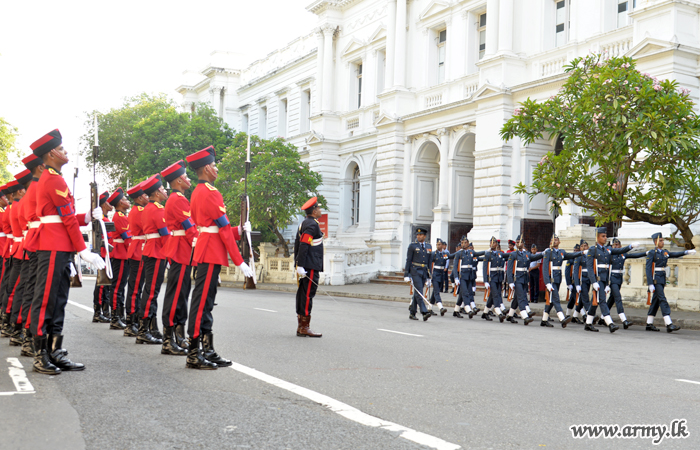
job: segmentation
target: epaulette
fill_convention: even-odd
[[[143,211],[144,209],[145,208],[139,205],[137,205],[137,210],[139,211]]]
[[[183,194],[179,192],[176,193],[176,194],[181,197],[185,197],[184,194]]]
[[[218,189],[214,187],[214,186],[207,182],[206,181],[205,186],[211,191],[217,191]]]
[[[162,209],[164,208],[160,203],[156,202],[154,202],[154,204],[157,208]]]
[[[316,219],[314,218],[313,220],[318,224],[320,225],[320,222]]]
[[[123,212],[119,211],[117,211],[117,214],[121,217],[125,217],[125,214]]]
[[[52,168],[48,168],[48,173],[52,175],[61,175],[57,172]]]

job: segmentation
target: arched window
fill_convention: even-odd
[[[360,174],[359,167],[356,166],[353,172],[352,184],[351,197],[351,225],[357,225],[359,222],[360,183]]]

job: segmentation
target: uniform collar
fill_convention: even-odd
[[[57,169],[53,167],[47,165],[46,167],[47,169],[51,169],[57,173],[57,174],[62,175],[60,171],[60,170]]]

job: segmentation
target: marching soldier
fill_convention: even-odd
[[[530,315],[528,311],[527,293],[528,273],[530,262],[542,259],[543,254],[539,253],[534,255],[525,251],[522,236],[518,236],[516,240],[518,246],[518,250],[511,253],[507,263],[507,279],[510,287],[514,292],[514,299],[507,316],[507,320],[513,323],[517,323],[513,317],[516,311],[514,306],[516,303],[526,326],[534,320]]]
[[[92,321],[94,323],[110,323],[110,308],[109,304],[110,292],[110,286],[100,286],[96,283],[93,294],[93,301],[94,313]],[[99,195],[98,205],[102,210],[104,216],[103,221],[108,222],[107,213],[112,210],[112,206],[107,201],[110,195],[108,191],[106,191]],[[105,246],[110,245],[110,241],[106,235],[103,239],[103,247],[99,249],[100,255],[103,259],[106,257]]]
[[[461,240],[462,248],[455,256],[453,264],[453,271],[457,274],[455,277],[455,284],[460,287],[459,298],[455,305],[454,317],[462,318],[460,311],[460,305],[465,310],[465,314],[468,314],[470,319],[476,314],[478,310],[474,302],[474,298],[476,278],[476,274],[473,268],[474,260],[484,255],[483,251],[479,252],[475,252],[469,248],[469,241],[466,236],[462,236]]]
[[[113,275],[110,290],[110,300],[112,311],[110,329],[119,330],[125,330],[133,325],[131,316],[125,317],[125,309],[124,292],[129,271],[128,249],[131,239],[128,220],[126,212],[131,205],[128,201],[122,188],[118,187],[107,200],[108,204],[116,210],[112,219],[115,228],[110,239],[113,247],[110,253],[110,259]]]
[[[433,253],[432,265],[432,274],[433,292],[430,299],[430,304],[437,304],[441,317],[448,310],[442,306],[441,295],[445,284],[449,284],[448,279],[448,270],[450,255],[449,251],[446,250],[446,243],[439,238],[436,241],[437,251]]]
[[[72,370],[84,370],[84,365],[73,362],[66,357],[67,353],[62,346],[63,338],[62,333],[71,275],[75,269],[73,261],[73,253],[78,252],[83,260],[93,265],[99,270],[104,268],[105,264],[101,257],[87,250],[79,226],[90,224],[90,214],[76,215],[73,197],[60,171],[61,167],[68,162],[67,152],[63,145],[59,130],[54,130],[30,145],[34,154],[42,158],[46,168],[36,186],[37,212],[41,225],[37,231],[39,238],[37,253],[37,277],[31,314],[31,331],[36,352],[33,369],[39,373],[53,375]],[[92,212],[92,219],[98,220],[103,218],[101,209],[96,207]]]
[[[632,253],[616,255],[612,255],[610,275],[610,284],[611,292],[606,304],[610,310],[615,303],[620,320],[623,325],[624,329],[628,329],[633,323],[626,318],[620,290],[623,278],[625,260],[646,257],[646,252],[640,252],[636,253]],[[613,248],[617,249],[621,248],[621,243],[617,238],[613,238]]]
[[[630,250],[639,246],[636,242],[626,247],[622,248],[610,249],[605,246],[607,242],[607,231],[605,227],[598,227],[596,230],[596,237],[597,241],[595,246],[589,250],[586,259],[586,265],[588,278],[594,290],[594,298],[588,311],[584,330],[597,332],[598,330],[593,326],[593,322],[596,312],[598,304],[600,305],[601,315],[612,334],[620,327],[613,323],[606,301],[606,295],[610,293],[610,268],[612,255],[618,255],[629,252]]]
[[[0,336],[5,337],[9,337],[10,333],[10,321],[11,305],[9,311],[7,308],[7,300],[4,293],[7,291],[12,267],[12,263],[11,252],[14,241],[14,237],[12,233],[11,217],[11,212],[14,201],[14,193],[19,186],[15,179],[5,185],[3,191],[8,204],[2,217],[2,230],[6,237],[5,244],[2,250],[2,254],[4,262],[3,269],[3,278],[0,287]]]
[[[682,327],[673,324],[670,315],[671,311],[665,296],[664,290],[666,282],[666,269],[668,258],[677,258],[687,255],[691,255],[696,253],[695,249],[676,252],[669,252],[664,249],[664,240],[661,233],[656,233],[651,236],[655,246],[655,250],[650,250],[646,255],[646,274],[647,280],[652,282],[648,286],[649,292],[653,294],[650,307],[648,313],[646,331],[660,331],[653,324],[654,319],[660,307],[662,313],[665,325],[668,333],[680,330]]]
[[[490,250],[486,252],[483,257],[483,277],[486,288],[488,291],[488,301],[484,312],[481,318],[488,321],[492,321],[487,312],[493,307],[501,323],[504,321],[505,317],[501,293],[504,279],[504,269],[506,261],[504,257],[504,253],[498,250],[499,241],[493,236],[490,241]]]
[[[589,249],[589,245],[585,240],[581,239],[580,244],[580,250],[582,254],[574,260],[573,277],[574,285],[576,292],[575,309],[572,317],[572,323],[580,324],[584,324],[583,320],[583,315],[585,315],[590,307],[589,293],[590,287],[590,283],[587,274],[585,255]],[[579,319],[579,315],[581,315],[581,319]]]
[[[416,313],[419,305],[423,317],[423,321],[427,321],[431,314],[430,310],[426,307],[426,301],[423,295],[423,291],[424,287],[429,287],[431,283],[430,264],[432,260],[432,248],[430,244],[425,242],[427,230],[423,228],[417,228],[416,233],[416,241],[409,244],[407,251],[407,256],[404,273],[404,281],[412,284],[413,292],[413,296],[409,308],[410,314],[408,319],[417,320]]]
[[[549,300],[547,301],[541,323],[541,327],[553,327],[549,322],[549,315],[553,305],[556,310],[557,316],[561,324],[562,328],[566,328],[567,324],[571,322],[572,318],[570,315],[564,315],[563,310],[560,303],[559,290],[562,279],[562,265],[563,261],[570,261],[581,255],[580,252],[569,253],[564,250],[559,249],[560,240],[556,234],[551,237],[550,248],[545,250],[543,260],[543,277],[546,288],[549,294]]]
[[[192,247],[198,235],[197,229],[192,221],[190,203],[184,194],[191,186],[191,182],[186,173],[186,163],[182,159],[161,172],[162,176],[170,184],[171,194],[165,206],[165,214],[166,224],[173,234],[166,243],[163,252],[170,264],[167,283],[163,305],[163,318],[165,338],[162,353],[177,354],[175,346],[170,345],[170,339],[186,353],[188,345],[185,334],[185,325],[187,320],[188,304],[191,287],[191,267]]]
[[[529,282],[530,302],[534,303],[538,303],[539,299],[539,291],[540,269],[541,261],[534,261],[530,263],[529,273],[528,274]],[[531,244],[530,254],[536,254],[538,250],[536,244]]]
[[[142,214],[148,202],[148,198],[142,188],[142,182],[127,190],[127,195],[135,202],[128,215],[128,220],[131,237],[127,253],[127,258],[129,261],[129,270],[127,295],[125,299],[125,309],[131,323],[131,327],[127,327],[124,332],[124,336],[129,337],[136,337],[138,334],[138,330],[140,303],[144,282],[142,255],[143,247],[145,243],[145,237],[142,226]]]
[[[213,369],[230,366],[232,362],[218,355],[214,348],[212,328],[213,324],[212,312],[217,290],[217,280],[222,266],[228,267],[228,255],[246,278],[253,277],[253,272],[243,260],[237,247],[236,242],[244,231],[250,231],[250,225],[247,221],[242,227],[231,227],[221,193],[211,184],[219,177],[215,161],[215,148],[210,146],[185,158],[197,174],[198,184],[191,197],[192,219],[199,229],[200,234],[195,245],[192,262],[197,265],[195,284],[191,299],[188,324],[189,346],[187,354],[186,367],[197,369]]]
[[[19,190],[15,192],[15,199],[14,206],[10,215],[14,239],[14,243],[11,254],[13,259],[12,269],[10,275],[10,283],[6,292],[8,295],[8,309],[11,309],[10,314],[11,345],[18,346],[22,343],[20,337],[23,321],[23,317],[27,312],[26,308],[22,310],[24,290],[25,283],[21,276],[22,268],[26,258],[23,246],[24,235],[26,234],[26,223],[20,220],[23,204],[21,201],[26,194],[26,189],[31,181],[32,177],[31,171],[25,169],[14,177],[20,186]]]
[[[471,287],[472,293],[471,291],[470,298],[471,300],[470,305],[475,315],[480,312],[480,308],[475,304],[476,283],[478,270],[478,265],[480,261],[483,261],[483,255],[486,253],[483,251],[477,254],[474,250],[473,242],[470,242],[468,247],[475,255],[472,261],[472,275],[473,281]]]
[[[574,308],[576,300],[576,296],[577,292],[574,286],[574,260],[567,260],[565,266],[565,281],[567,285],[567,291],[568,301],[567,308],[565,316],[572,316],[572,322],[574,317],[572,315]],[[573,249],[574,252],[579,252],[580,248],[580,244],[576,244]]]
[[[296,309],[298,320],[297,336],[321,337],[322,334],[311,331],[309,326],[313,301],[316,291],[320,274],[323,270],[323,241],[324,237],[317,219],[322,215],[321,209],[318,204],[317,197],[312,197],[301,207],[307,216],[297,230],[294,247],[294,256],[296,271],[300,277],[296,297]]]

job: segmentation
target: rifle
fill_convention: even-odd
[[[598,306],[598,291],[594,289],[593,291],[592,298],[592,306]],[[594,256],[594,272],[596,279],[596,281],[599,281],[597,266],[597,260]],[[597,257],[597,253],[596,251],[596,255]]]
[[[650,306],[651,304],[652,297],[652,293],[650,289],[648,287],[647,306]],[[656,263],[652,262],[652,277],[651,281],[652,285],[654,284],[655,268],[655,264]]]
[[[108,238],[105,223],[101,220],[92,220],[92,231],[91,231],[93,246],[91,252],[99,255],[103,244],[106,250],[106,259],[105,257],[106,268],[97,271],[96,282],[97,286],[111,286],[112,272],[109,257],[108,240],[106,243],[104,239]],[[91,207],[90,214],[95,209],[99,207],[99,197],[96,180],[96,162],[99,152],[99,147],[97,139],[97,130],[95,136],[95,145],[93,145],[93,182],[90,183],[91,197]],[[95,127],[97,127],[97,119],[95,115]],[[113,223],[110,223],[112,228],[114,227]]]
[[[459,285],[459,278],[461,275],[461,265],[462,259],[460,255],[458,265],[458,272],[455,277],[456,282],[454,287],[453,296],[455,297],[457,296],[457,292]]]
[[[549,290],[545,288],[545,295],[546,305],[550,305],[550,292]],[[550,280],[550,284],[552,280],[552,262],[550,259],[547,269],[549,269],[548,276]]]
[[[514,288],[510,288],[508,294],[507,302],[512,302],[515,290]],[[517,258],[517,254],[515,260],[514,258],[513,271],[513,280],[515,284],[516,278]]]
[[[489,260],[487,264],[487,278],[485,281],[485,285],[484,302],[487,303],[490,289],[490,273],[491,261]]]
[[[244,284],[244,289],[256,289],[256,279],[254,261],[254,254],[250,232],[246,231],[245,239],[242,239],[242,255],[243,259],[249,261],[249,265],[253,273],[253,278],[246,278]],[[241,223],[249,222],[249,200],[247,192],[247,178],[250,171],[250,135],[248,135],[247,146],[247,158],[245,164],[244,192],[241,196]]]

